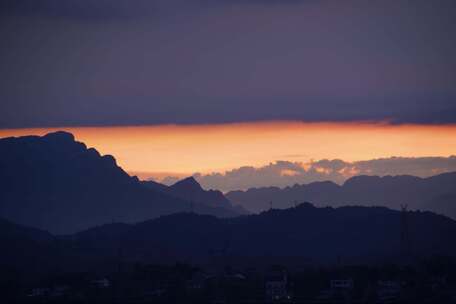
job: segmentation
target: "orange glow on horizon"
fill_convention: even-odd
[[[183,176],[198,172],[205,173],[220,172],[246,165],[258,167],[277,160],[308,162],[312,160],[329,159],[341,159],[347,161],[354,161],[395,156],[410,157],[439,156],[448,156],[456,154],[456,125],[393,125],[385,123],[354,122],[346,123],[308,123],[307,122],[260,122],[206,125],[170,125],[115,127],[72,127],[29,129],[0,129],[0,137],[31,135],[41,135],[58,130],[63,130],[73,133],[78,141],[82,141],[89,147],[94,147],[102,154],[112,154],[116,158],[119,165],[129,172],[139,172],[144,178],[149,171],[155,176],[177,175]]]

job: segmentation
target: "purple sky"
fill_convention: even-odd
[[[264,120],[301,120],[314,121],[389,120],[399,123],[456,123],[456,38],[456,1],[395,1],[203,0],[65,0],[3,0],[0,5],[0,35],[3,46],[0,50],[1,81],[0,86],[0,128],[101,125],[123,125],[177,123],[207,123]]]

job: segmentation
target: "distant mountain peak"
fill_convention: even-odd
[[[239,206],[233,206],[230,201],[226,199],[222,192],[215,190],[207,190],[203,189],[193,176],[191,176],[181,180],[170,186],[166,186],[162,184],[151,181],[146,181],[140,182],[150,189],[154,189],[184,200],[203,204],[212,208],[218,208],[220,207],[236,214],[247,214],[246,210]]]
[[[170,187],[175,188],[179,188],[183,189],[184,188],[190,190],[190,189],[195,190],[203,190],[201,186],[192,175],[189,177],[185,178],[177,182]]]
[[[75,140],[75,138],[73,134],[65,131],[58,131],[50,133],[49,133],[43,136],[44,139],[59,142],[74,142]]]

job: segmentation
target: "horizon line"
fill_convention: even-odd
[[[402,122],[389,118],[384,119],[346,120],[307,120],[285,119],[246,120],[222,122],[180,123],[155,123],[133,124],[105,124],[67,125],[60,125],[56,126],[52,125],[16,127],[0,127],[1,131],[18,130],[54,129],[77,128],[130,128],[153,127],[193,127],[216,126],[228,126],[262,124],[260,125],[273,124],[297,124],[320,125],[334,125],[338,124],[351,125],[361,125],[396,126],[416,126],[443,127],[445,126],[456,127],[456,122]]]

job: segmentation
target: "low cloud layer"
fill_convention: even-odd
[[[425,177],[435,175],[447,172],[456,171],[456,156],[448,157],[431,157],[409,158],[397,157],[351,162],[336,159],[334,160],[326,160],[312,161],[308,163],[283,161],[277,161],[266,166],[257,168],[246,166],[222,173],[202,174],[194,174],[195,178],[207,189],[218,189],[224,191],[243,189],[254,187],[275,186],[283,187],[298,184],[303,184],[318,181],[324,181],[329,180],[340,184],[349,178],[356,175],[405,175],[403,174]],[[161,181],[170,184],[176,181],[178,178],[168,177]]]

